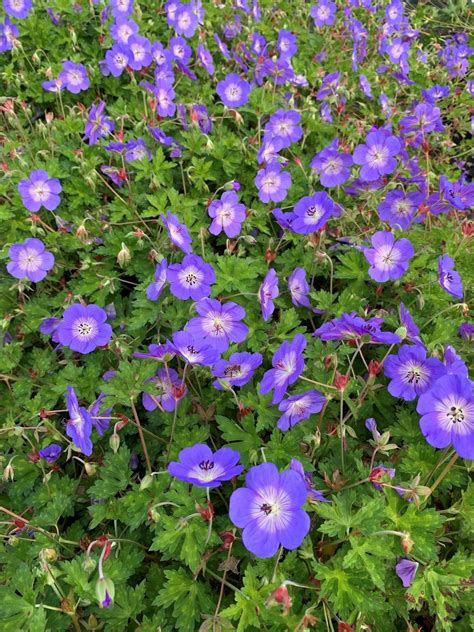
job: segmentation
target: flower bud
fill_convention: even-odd
[[[89,240],[89,235],[84,223],[82,223],[77,227],[76,232],[76,237],[85,244]]]
[[[97,581],[95,589],[95,593],[100,607],[108,607],[113,601],[115,593],[114,585],[111,579],[105,577],[100,577]]]
[[[95,463],[85,463],[84,467],[85,471],[88,476],[92,476],[96,474],[97,470],[97,464]]]
[[[110,438],[109,440],[109,444],[114,453],[117,453],[118,450],[120,445],[120,438],[118,434],[117,433],[113,433]]]
[[[140,487],[140,491],[144,491],[146,489],[151,485],[153,481],[153,477],[149,474],[148,474],[141,480]]]
[[[404,552],[407,556],[409,554],[414,544],[414,542],[411,538],[409,533],[406,533],[404,537],[401,540],[401,545]]]
[[[161,521],[161,515],[159,511],[158,511],[153,507],[148,510],[148,517],[152,522],[157,523]]]
[[[121,246],[121,250],[119,252],[117,256],[117,261],[120,266],[123,267],[131,260],[131,256],[130,251],[126,245],[122,242]]]
[[[223,543],[221,546],[222,551],[223,550],[228,550],[235,540],[235,536],[232,532],[228,531],[224,531],[220,533],[219,534],[219,538],[220,537]]]
[[[347,375],[343,375],[338,371],[336,371],[335,376],[333,381],[333,385],[342,392],[343,391],[344,391],[347,384],[349,380],[349,376]]]
[[[2,476],[3,481],[8,482],[9,480],[12,481],[14,480],[14,469],[11,460],[6,467],[4,469]]]
[[[58,557],[57,552],[55,549],[51,548],[45,548],[40,551],[39,555],[40,559],[44,562],[52,562],[56,561],[57,557]]]
[[[90,573],[94,571],[96,567],[96,562],[92,557],[88,556],[85,556],[87,557],[83,560],[82,565],[83,569],[88,573]]]
[[[284,614],[287,615],[291,606],[291,600],[288,591],[287,587],[283,584],[272,592],[270,596],[267,601],[267,605],[268,604],[275,602],[279,604],[283,604],[284,608]]]

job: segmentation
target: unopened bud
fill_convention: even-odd
[[[118,450],[120,445],[120,438],[118,434],[117,433],[113,433],[110,438],[109,440],[109,444],[111,448],[114,453],[117,453]]]
[[[109,606],[113,601],[115,593],[115,588],[113,583],[111,579],[104,577],[100,577],[96,584],[95,591],[97,600],[100,606],[105,608]]]
[[[56,561],[58,556],[56,550],[52,548],[45,548],[40,551],[39,556],[42,561],[47,562],[52,562]]]
[[[123,267],[131,260],[131,256],[130,251],[126,245],[122,242],[121,246],[121,250],[119,252],[117,256],[117,261],[120,266]]]
[[[151,485],[153,481],[153,477],[149,474],[148,474],[141,480],[140,487],[140,491],[142,491],[146,489]]]
[[[83,569],[87,572],[90,573],[94,571],[96,567],[96,562],[92,557],[88,556],[85,556],[87,557],[83,560],[82,565]]]
[[[89,235],[84,223],[82,223],[77,227],[76,232],[76,237],[85,244],[89,240]]]
[[[403,550],[406,555],[409,554],[414,544],[413,540],[411,539],[410,534],[407,533],[401,540],[401,545]]]
[[[8,482],[9,480],[12,481],[14,480],[14,470],[13,466],[10,461],[3,471],[2,477],[3,481]]]
[[[344,391],[346,387],[349,380],[349,376],[347,375],[343,375],[338,371],[336,371],[335,376],[333,381],[333,385],[342,392],[343,391]]]
[[[97,470],[97,464],[95,463],[85,463],[84,466],[85,471],[88,476],[92,476],[96,474]]]
[[[291,600],[288,591],[287,587],[283,584],[270,594],[270,596],[267,601],[268,604],[275,602],[279,604],[283,604],[284,608],[284,614],[287,615],[291,606]]]
[[[39,65],[41,62],[41,60],[36,51],[32,56],[32,63],[35,65]]]

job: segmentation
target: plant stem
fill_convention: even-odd
[[[152,470],[151,462],[149,457],[145,440],[142,428],[136,409],[133,399],[131,397],[131,406],[133,414],[138,430],[139,436],[146,462],[148,473],[151,474]]]
[[[446,476],[455,463],[459,456],[457,453],[454,453],[451,458],[450,460],[441,473],[431,488],[431,494],[433,493],[435,489],[436,489]]]

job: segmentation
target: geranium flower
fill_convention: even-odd
[[[280,29],[278,35],[277,48],[280,54],[282,59],[288,59],[297,53],[298,48],[297,45],[297,39],[295,35],[291,32],[285,29]]]
[[[6,13],[10,16],[21,20],[26,18],[29,14],[31,10],[32,6],[32,0],[3,0],[3,7]]]
[[[279,139],[281,143],[281,148],[289,147],[293,143],[298,141],[303,135],[303,128],[300,126],[301,116],[297,111],[280,109],[273,113],[265,127],[264,134],[264,143],[275,139]]]
[[[291,230],[296,233],[303,234],[313,233],[321,228],[334,213],[334,201],[324,192],[318,192],[310,196],[306,196],[300,199],[295,205],[293,210],[294,218],[291,224]]]
[[[422,344],[422,341],[420,337],[420,331],[413,318],[408,310],[403,303],[400,303],[399,310],[400,321],[402,325],[406,330],[406,334],[405,339],[411,342]]]
[[[59,74],[59,79],[64,87],[70,92],[74,94],[77,94],[83,90],[89,89],[90,83],[85,66],[82,64],[74,63],[70,61],[64,61],[62,70]]]
[[[173,27],[178,34],[188,38],[193,36],[198,26],[198,16],[194,13],[192,4],[179,4],[174,14],[173,23]]]
[[[186,254],[192,254],[192,240],[186,225],[179,222],[178,217],[169,211],[166,215],[159,215],[168,232],[168,235],[172,243],[180,249]]]
[[[423,194],[419,192],[412,192],[406,193],[402,190],[393,190],[388,193],[384,201],[378,207],[378,214],[381,220],[387,221],[391,227],[397,227],[404,229],[409,228],[412,223],[416,213],[425,198]]]
[[[255,371],[262,363],[263,359],[261,353],[253,353],[243,352],[241,353],[233,353],[228,360],[220,360],[215,363],[212,368],[212,375],[220,379],[213,382],[213,386],[219,390],[222,390],[222,380],[231,386],[236,386],[240,387],[246,384],[252,377]]]
[[[187,395],[187,386],[179,377],[177,372],[173,368],[166,367],[158,369],[155,376],[146,380],[146,383],[153,384],[156,389],[156,394],[151,394],[147,392],[143,392],[142,397],[142,403],[144,408],[148,411],[153,411],[160,405],[165,411],[170,412],[174,411],[178,401]]]
[[[81,452],[87,456],[92,454],[93,447],[91,439],[92,427],[92,422],[90,414],[84,407],[80,407],[78,401],[75,391],[71,386],[67,386],[66,403],[70,418],[66,424],[66,433],[72,440],[74,444]]]
[[[273,368],[266,371],[263,377],[260,388],[260,393],[265,394],[273,390],[272,404],[278,403],[282,400],[289,385],[293,384],[301,374],[304,369],[304,363],[303,352],[306,346],[306,340],[304,334],[296,334],[291,342],[285,341],[282,343],[273,356],[272,361]]]
[[[211,286],[216,280],[215,273],[212,265],[203,261],[198,255],[188,254],[183,259],[181,263],[171,264],[168,268],[167,275],[167,279],[170,284],[170,290],[173,295],[182,300],[191,299],[195,301],[208,297],[211,292]]]
[[[445,373],[445,368],[440,360],[436,358],[426,358],[427,354],[425,346],[419,345],[404,345],[400,347],[397,355],[390,355],[385,359],[384,366],[384,374],[391,379],[387,390],[395,397],[410,401],[427,391],[435,381]]]
[[[444,448],[451,444],[455,450],[462,458],[470,460],[474,459],[474,399],[472,393],[472,384],[468,379],[455,375],[445,375],[435,382],[430,390],[420,396],[417,406],[417,412],[421,415],[420,424],[421,431],[429,444],[436,448]]]
[[[404,558],[400,558],[395,568],[396,569],[396,573],[401,580],[404,587],[406,588],[410,587],[414,580],[417,571],[420,563]]]
[[[14,277],[20,279],[27,278],[33,282],[38,282],[45,278],[48,271],[53,268],[55,261],[53,254],[46,250],[44,243],[38,239],[34,238],[28,238],[22,243],[17,243],[11,246],[9,250],[9,255],[10,261],[7,265],[7,271]]]
[[[106,65],[110,73],[115,77],[120,76],[129,64],[132,57],[132,53],[128,47],[128,46],[122,43],[115,43],[110,50],[106,51],[105,58]]]
[[[332,143],[315,155],[310,164],[312,170],[319,173],[321,184],[325,187],[334,187],[342,184],[347,181],[350,176],[350,168],[353,163],[352,156],[346,153],[342,153],[337,150],[337,144],[338,140],[334,139]]]
[[[393,344],[401,343],[401,338],[396,334],[389,332],[384,332],[380,331],[381,324],[384,322],[382,318],[373,317],[366,320],[361,317],[354,311],[349,314],[344,314],[340,317],[333,319],[316,329],[313,335],[325,341],[332,340],[356,340],[364,336],[370,336],[370,342],[374,343]]]
[[[0,23],[0,53],[12,50],[14,42],[18,39],[19,35],[19,30],[17,26],[11,22],[7,15],[2,23]]]
[[[371,131],[366,138],[366,143],[358,145],[354,150],[353,159],[355,163],[362,166],[360,173],[362,179],[370,182],[378,179],[379,176],[386,175],[393,172],[398,164],[395,157],[400,151],[401,147],[399,140],[388,132],[384,130]]]
[[[117,19],[127,17],[132,13],[133,9],[133,0],[110,0],[110,6],[112,11],[112,15]]]
[[[209,228],[209,232],[214,235],[219,235],[223,230],[227,237],[232,238],[236,237],[241,232],[241,225],[245,219],[246,215],[246,206],[239,202],[238,195],[233,191],[227,191],[221,196],[220,200],[215,200],[208,206],[208,214],[213,220]]]
[[[199,316],[191,319],[187,324],[186,329],[190,332],[198,339],[202,339],[221,352],[226,351],[232,342],[237,343],[243,342],[248,334],[248,328],[244,323],[240,322],[246,315],[244,308],[233,302],[228,302],[222,303],[215,299],[203,299],[196,304],[196,310]]]
[[[291,396],[280,402],[278,410],[285,413],[278,419],[277,426],[281,431],[286,431],[301,422],[307,419],[313,414],[321,411],[326,399],[322,394],[315,390],[309,390],[303,393]]]
[[[193,365],[195,364],[207,366],[215,363],[220,357],[219,351],[201,338],[197,338],[187,331],[176,331],[172,337],[173,349],[188,363]]]
[[[162,260],[156,267],[154,275],[154,280],[146,289],[146,295],[149,300],[156,301],[159,297],[166,283],[167,279],[167,269],[168,265],[166,259],[162,259]]]
[[[37,213],[43,205],[49,211],[55,210],[60,204],[60,194],[62,190],[62,186],[57,178],[50,178],[47,172],[43,170],[35,170],[30,173],[28,178],[19,182],[18,189],[25,207],[31,212]]]
[[[110,325],[106,323],[107,317],[106,311],[94,304],[87,305],[77,304],[73,304],[66,309],[56,331],[57,337],[61,344],[83,354],[91,353],[96,347],[106,345],[109,341],[112,335],[112,329]]]
[[[277,551],[280,545],[290,550],[298,548],[310,530],[310,519],[307,513],[302,509],[307,497],[306,485],[298,474],[292,470],[287,470],[280,475],[276,466],[271,463],[263,463],[250,469],[246,477],[246,487],[235,490],[230,497],[229,516],[234,525],[243,529],[242,537],[244,546],[255,555],[262,558],[272,557]]]
[[[226,106],[230,108],[236,108],[244,105],[248,102],[251,89],[250,84],[235,73],[230,73],[221,81],[216,85],[216,91],[224,104]]]
[[[447,255],[443,255],[438,258],[438,278],[440,286],[448,293],[457,298],[462,299],[463,297],[463,289],[461,277],[454,269],[454,262],[452,258]]]
[[[106,106],[105,101],[101,101],[97,104],[93,104],[90,109],[88,119],[84,131],[84,138],[89,141],[90,145],[96,144],[100,138],[106,136],[112,132],[116,124],[110,119],[103,114]]]
[[[127,17],[118,17],[115,22],[111,24],[109,28],[112,39],[117,43],[122,44],[126,44],[131,36],[137,34],[139,29],[137,23],[133,20],[128,20]]]
[[[173,476],[181,480],[200,487],[207,487],[211,488],[220,486],[221,482],[229,480],[240,474],[243,470],[243,465],[239,465],[240,453],[229,448],[221,448],[214,453],[206,444],[197,444],[181,450],[179,454],[179,462],[171,462],[168,467],[168,472]]]
[[[378,231],[371,237],[372,248],[364,248],[363,252],[370,265],[368,273],[371,278],[378,282],[385,282],[388,280],[395,280],[403,276],[408,269],[409,265],[409,260],[414,254],[414,250],[410,240],[403,238],[396,241],[394,235],[390,232],[382,231]]]
[[[288,278],[288,287],[293,305],[310,308],[311,306],[308,298],[308,294],[310,290],[309,284],[307,282],[305,269],[298,267],[296,267]]]
[[[288,190],[292,183],[291,174],[287,172],[282,171],[280,163],[273,159],[265,168],[259,170],[255,179],[255,183],[258,189],[259,198],[263,203],[274,202],[282,202],[287,196]]]
[[[335,20],[336,8],[336,4],[330,0],[320,0],[317,4],[311,7],[310,12],[311,17],[313,17],[315,26],[320,27],[327,25],[332,25]]]
[[[58,444],[52,443],[39,450],[39,456],[44,459],[50,464],[55,462],[59,457],[63,449]]]
[[[319,491],[314,488],[314,484],[312,480],[312,474],[305,471],[301,462],[296,459],[291,459],[290,464],[290,469],[298,474],[301,478],[305,484],[309,500],[321,502],[332,502],[325,498],[322,492]]]
[[[214,75],[215,70],[212,55],[209,50],[205,48],[203,44],[198,44],[196,51],[196,55],[200,63],[210,76]]]
[[[259,288],[258,295],[262,311],[262,316],[264,321],[268,321],[275,308],[273,301],[279,295],[278,280],[275,270],[271,268],[268,271],[262,283]]]

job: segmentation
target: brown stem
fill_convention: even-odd
[[[148,473],[151,474],[152,470],[151,462],[149,457],[145,440],[142,427],[139,419],[133,399],[131,399],[131,407],[138,431],[143,452],[145,457]]]

